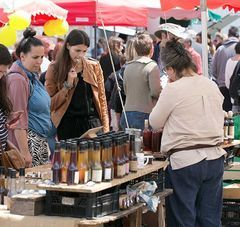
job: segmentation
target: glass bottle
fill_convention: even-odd
[[[142,150],[141,151],[142,146],[142,142],[141,135],[142,133],[141,129],[134,129],[135,141],[135,151],[136,153],[140,153]]]
[[[228,116],[227,112],[224,111],[224,144],[228,144],[228,137],[229,125]]]
[[[124,151],[125,167],[125,174],[128,175],[129,173],[129,150],[130,148],[129,135],[125,135],[124,138]]]
[[[130,157],[129,161],[130,159],[130,164],[129,169],[130,167],[130,172],[137,172],[138,168],[138,162],[135,149],[135,135],[130,135]]]
[[[7,196],[11,183],[11,172],[13,169],[12,168],[8,168],[7,171],[7,178],[5,183],[7,184],[5,186],[6,190],[6,194]]]
[[[234,124],[233,117],[233,113],[232,111],[228,111],[228,120],[229,124],[228,137],[228,142],[231,143],[234,141]]]
[[[18,194],[22,193],[22,192],[25,188],[25,168],[20,168],[19,171],[19,180],[17,186],[17,192]]]
[[[16,187],[16,170],[12,169],[11,172],[10,176],[11,180],[10,187],[8,193],[8,197],[10,198],[15,195],[17,194]]]
[[[67,174],[67,184],[70,185],[78,184],[79,180],[79,174],[77,166],[77,143],[71,143],[70,159],[70,163],[68,167]]]
[[[152,152],[160,152],[161,140],[162,132],[157,130],[153,130],[152,133]]]
[[[151,151],[152,137],[152,132],[149,128],[149,123],[147,119],[145,119],[144,123],[143,138],[143,150],[146,151]]]
[[[94,144],[94,150],[92,158],[93,159],[92,168],[92,181],[97,182],[95,183],[99,183],[102,182],[102,178],[103,172],[101,164],[100,153],[101,148],[100,143],[99,141],[95,141]]]
[[[111,170],[112,168],[111,173],[111,179],[115,178],[114,177],[114,167],[112,153],[112,140],[109,136],[108,141],[108,159],[111,166]]]
[[[53,161],[52,170],[52,179],[53,183],[58,184],[61,182],[61,149],[60,142],[56,142],[55,144],[55,148]]]
[[[109,156],[110,140],[109,140],[105,138],[102,142],[102,160],[103,176],[103,181],[111,181],[112,179],[112,169],[113,165],[111,160],[108,158],[110,158]]]
[[[70,161],[71,146],[71,142],[69,141],[65,141],[67,142],[60,141],[61,149],[61,156],[63,157],[62,161],[61,172],[61,182],[63,183],[67,183],[67,174],[68,168]]]
[[[79,173],[79,183],[84,184],[88,182],[89,175],[88,170],[89,172],[88,165],[88,143],[85,141],[83,141],[79,143],[78,159],[78,163],[77,165]]]
[[[88,143],[88,157],[89,173],[89,181],[93,180],[92,179],[92,175],[91,177],[92,173],[92,169],[93,159],[94,143],[92,140],[89,140]]]
[[[121,152],[121,137],[116,137],[115,140],[115,150],[114,167],[114,178],[123,178],[125,174],[125,167],[124,163],[122,159]]]
[[[5,188],[5,168],[2,166],[0,166],[0,205],[3,205],[4,204]]]
[[[126,170],[125,163],[126,165],[125,156],[125,151],[124,153],[125,147],[124,135],[121,135],[120,138],[120,150],[119,157],[121,162],[123,166],[123,173],[122,173],[124,177],[126,174]]]

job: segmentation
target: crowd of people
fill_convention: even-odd
[[[0,133],[1,151],[5,150],[12,146],[19,150],[25,161],[26,167],[36,166],[48,163],[54,148],[54,141],[78,137],[91,128],[103,126],[103,132],[123,130],[128,127],[133,128],[144,129],[144,120],[149,119],[152,128],[163,131],[161,151],[169,157],[170,163],[166,171],[166,186],[174,189],[174,193],[166,200],[168,226],[220,226],[222,203],[222,180],[225,151],[218,146],[223,141],[223,124],[224,116],[223,111],[238,111],[238,104],[234,98],[230,96],[231,78],[240,59],[240,46],[238,30],[235,26],[229,29],[228,37],[225,41],[220,33],[216,34],[215,41],[208,35],[208,59],[209,75],[203,75],[202,64],[202,53],[201,48],[202,36],[200,32],[194,37],[185,37],[180,31],[179,26],[167,23],[159,26],[154,35],[144,32],[140,32],[133,37],[129,38],[126,43],[119,37],[109,37],[109,50],[105,47],[104,40],[99,40],[97,49],[92,51],[96,56],[98,60],[86,57],[90,44],[90,39],[85,31],[77,29],[72,30],[64,40],[57,43],[54,49],[49,53],[43,39],[36,36],[36,32],[29,27],[24,31],[22,40],[17,44],[12,58],[6,46],[0,45]],[[165,75],[168,79],[167,84],[163,86],[161,79]],[[41,69],[44,59],[48,60],[47,67]]]

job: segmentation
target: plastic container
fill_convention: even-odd
[[[235,227],[240,226],[240,200],[224,199],[223,201],[222,216],[222,222],[223,226],[231,227]]]
[[[56,216],[75,217],[91,219],[97,217],[101,217],[119,211],[119,190],[117,186],[113,188],[109,189],[100,192],[94,193],[78,193],[74,192],[52,191],[47,191],[46,196],[45,211],[45,215]]]

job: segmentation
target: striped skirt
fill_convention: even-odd
[[[28,145],[29,151],[32,157],[32,166],[37,166],[47,164],[49,161],[49,152],[50,154],[48,143],[46,138],[42,137],[30,129],[28,129]]]

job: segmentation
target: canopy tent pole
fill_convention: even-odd
[[[125,120],[126,124],[126,127],[129,128],[129,125],[127,117],[125,108],[123,102],[121,94],[121,87],[120,89],[118,81],[115,68],[111,52],[109,44],[108,39],[106,32],[105,26],[103,20],[102,13],[101,9],[99,10],[100,14],[100,18],[103,29],[104,35],[106,41],[107,47],[109,54],[110,59],[113,70],[114,78],[115,78],[115,82],[117,87],[118,93],[120,100]],[[98,4],[98,1],[97,2]]]
[[[208,0],[200,0],[201,17],[202,29],[202,55],[203,75],[207,77],[208,77],[208,46],[207,29],[207,20],[208,22],[207,13],[207,6],[206,1]]]

